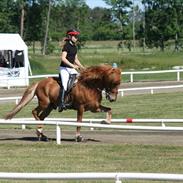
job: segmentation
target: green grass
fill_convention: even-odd
[[[83,144],[62,145],[58,146],[50,142],[48,143],[36,143],[31,145],[27,144],[22,145],[21,143],[17,144],[13,143],[7,144],[1,144],[0,149],[1,149],[0,154],[0,172],[71,172],[128,172],[171,173],[182,173],[183,169],[182,165],[183,161],[182,157],[183,155],[183,147],[170,146],[162,145],[164,146],[152,145],[135,145],[121,144],[117,145],[109,144]],[[113,181],[95,181],[98,182],[115,182]],[[67,182],[82,182],[80,181],[64,181]],[[23,182],[33,182],[31,181],[20,181]],[[133,181],[122,181],[125,182],[135,182]],[[143,181],[146,182],[151,182],[149,181]]]
[[[145,53],[138,49],[136,51],[130,52],[126,50],[117,50],[117,41],[101,41],[97,42],[87,42],[84,48],[80,50],[78,54],[79,58],[83,65],[87,67],[87,66],[96,65],[103,63],[111,64],[115,61],[122,70],[122,72],[131,70],[138,71],[146,69],[147,70],[159,70],[172,69],[173,66],[182,66],[183,64],[182,57],[183,59],[183,52],[169,52],[167,51],[163,52],[159,52],[156,50],[147,50]],[[29,55],[32,69],[34,75],[39,74],[58,74],[58,69],[60,62],[60,53],[58,51],[51,55],[41,56],[43,55],[37,54],[33,55],[30,51]],[[146,81],[153,80],[175,80],[177,74],[173,73],[174,74],[158,74],[144,75],[136,76],[135,78]],[[124,82],[129,81],[129,76],[124,76]]]
[[[90,143],[63,144],[59,146],[52,141],[45,143],[36,142],[26,144],[20,141],[15,143],[13,141],[6,144],[6,143],[1,142],[0,147],[0,172],[142,172],[165,173],[183,173],[183,147],[179,146],[161,145],[145,145],[137,144],[139,145],[125,144],[103,144],[102,142],[89,144]],[[183,93],[180,92],[176,93],[131,96],[119,97],[117,102],[113,103],[110,103],[105,100],[103,102],[104,105],[111,106],[113,110],[113,118],[125,118],[129,117],[134,118],[182,118],[183,116],[182,112],[183,106]],[[62,113],[55,111],[48,117],[75,117],[77,112],[69,110]],[[35,105],[35,103],[31,103],[23,109],[16,117],[31,117],[31,110]],[[0,116],[2,116],[13,107],[11,103],[0,106]],[[95,114],[87,112],[84,117],[97,118],[105,118],[105,114],[101,113]],[[126,183],[141,182],[148,183],[152,181],[122,181]],[[87,181],[89,182],[95,182],[102,183],[107,182],[111,183],[115,181]],[[64,181],[68,183],[85,182],[85,181]],[[1,128],[13,128],[9,126],[1,126]],[[20,181],[22,182],[33,182],[31,181]],[[12,182],[10,181],[1,181],[2,182]],[[40,181],[44,183],[48,181]],[[15,182],[20,182],[18,181],[12,181]]]
[[[5,171],[26,172],[90,172],[95,171],[99,172],[102,171],[107,172],[112,171],[139,172],[143,171],[150,172],[160,172],[157,170],[161,170],[163,172],[181,173],[183,171],[183,167],[179,165],[183,164],[183,160],[181,157],[183,154],[183,147],[176,147],[164,146],[154,145],[156,146],[148,145],[134,145],[122,144],[124,145],[100,144],[99,145],[80,143],[82,144],[62,145],[58,146],[50,142],[51,143],[36,143],[32,145],[26,144],[23,149],[21,144],[7,144],[1,145],[1,153],[0,161],[1,165],[0,170],[1,172]],[[175,162],[175,167],[172,166],[171,162]],[[149,164],[144,163],[148,160]],[[154,149],[152,152],[152,147]]]
[[[118,98],[117,102],[111,103],[107,101],[104,99],[102,103],[102,104],[106,106],[110,106],[113,110],[113,118],[129,118],[127,117],[136,118],[183,118],[183,112],[182,114],[183,104],[183,94],[182,92],[178,92],[176,93],[167,93],[157,94],[149,95],[151,94],[143,95],[133,95],[121,97],[118,97]],[[23,110],[17,114],[17,117],[30,117],[32,116],[31,111],[33,108],[37,106],[37,103],[33,102],[23,108]],[[73,110],[68,110],[58,114],[57,110],[53,110],[49,117],[76,117],[76,112]],[[6,103],[6,105],[0,105],[0,119],[7,112],[16,104],[14,103]],[[83,114],[85,118],[105,118],[105,113],[95,113],[87,112]]]
[[[38,142],[32,143],[15,142],[13,141],[8,143],[0,141],[0,172],[143,172],[166,173],[183,173],[183,147],[179,146],[163,145],[143,145],[119,144],[87,143],[65,144],[58,146],[52,141],[45,143]],[[106,42],[89,42],[85,49],[78,53],[82,63],[87,66],[94,65],[101,63],[107,63],[111,64],[115,62],[125,71],[129,71],[130,69],[141,70],[148,67],[150,70],[169,69],[175,65],[183,65],[182,57],[183,53],[162,53],[149,51],[145,54],[138,52],[129,52],[126,50],[116,50],[116,42],[110,41]],[[183,118],[183,93],[178,92],[176,93],[130,96],[119,97],[118,101],[114,103],[110,103],[104,100],[102,104],[112,107],[113,111],[113,118]],[[53,74],[58,73],[58,68],[60,60],[59,53],[49,56],[42,56],[39,54],[34,55],[30,54],[30,59],[33,71],[33,74]],[[135,76],[135,79],[148,80],[154,79],[163,80],[173,80],[177,74],[160,74],[162,75],[139,76]],[[32,102],[20,112],[16,117],[32,117],[31,110],[37,105]],[[76,112],[71,110],[60,113],[53,111],[49,117],[76,117]],[[0,104],[0,119],[15,105],[13,103]],[[17,180],[10,181],[0,180],[0,183],[19,182],[55,182],[77,183],[86,181],[15,181]],[[86,111],[84,118],[106,118],[104,113],[94,114]],[[20,128],[20,125],[11,126],[5,125],[0,125],[0,129]],[[122,181],[126,183],[149,183],[153,181]],[[93,183],[112,183],[115,181],[108,181],[87,181]],[[128,77],[124,76],[123,80],[128,81]],[[29,128],[35,128],[33,125]],[[73,134],[75,129],[74,127]]]

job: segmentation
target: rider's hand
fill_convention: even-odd
[[[79,69],[79,66],[75,65],[74,66],[73,68],[77,70]]]
[[[79,68],[81,72],[82,71],[85,70],[85,67],[83,66]]]

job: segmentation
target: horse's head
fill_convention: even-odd
[[[107,65],[101,65],[97,66],[93,66],[88,68],[81,72],[80,76],[78,80],[79,82],[88,87],[91,88],[97,89],[99,91],[105,90],[106,96],[106,97],[110,102],[115,101],[116,101],[118,92],[118,90],[121,80],[121,73],[120,69],[116,68],[111,67],[113,66]]]
[[[111,69],[107,70],[106,71],[104,74],[104,78],[103,78],[105,83],[105,87],[106,99],[110,101],[111,102],[116,101],[118,93],[119,85],[120,87],[121,77],[121,73],[120,69],[116,68],[109,68]]]

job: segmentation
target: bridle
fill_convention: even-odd
[[[105,88],[102,90],[103,89],[97,88],[97,90],[103,93],[103,91],[105,92],[105,96],[107,100],[110,100],[110,92],[107,92],[109,91]]]

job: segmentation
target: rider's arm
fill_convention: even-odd
[[[76,53],[75,59],[75,63],[78,67],[79,65],[79,68],[84,69],[84,67],[80,62]]]

